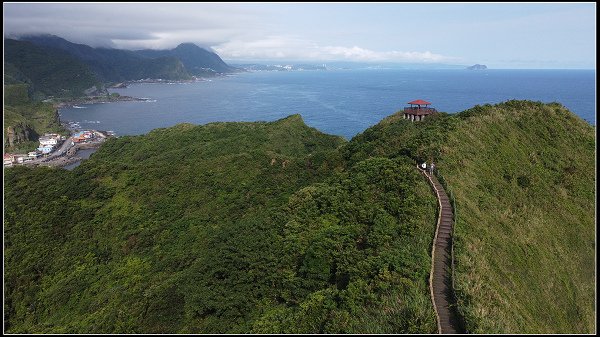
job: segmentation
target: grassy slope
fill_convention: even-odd
[[[460,307],[467,320],[467,327],[471,332],[534,333],[589,333],[594,331],[594,298],[595,144],[594,128],[558,104],[546,104],[523,101],[511,101],[495,106],[477,107],[453,116],[441,115],[419,123],[403,120],[400,114],[394,114],[355,138],[341,151],[350,164],[372,156],[396,157],[405,153],[419,162],[433,158],[456,196],[459,220],[457,227],[457,283],[460,299]]]
[[[470,332],[483,333],[590,333],[594,331],[595,228],[594,224],[595,176],[595,143],[594,128],[557,104],[547,105],[514,101],[496,106],[489,106],[461,113],[458,117],[472,115],[461,121],[449,135],[443,149],[439,168],[456,195],[459,220],[456,231],[457,287]]]

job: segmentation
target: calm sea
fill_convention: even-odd
[[[114,131],[118,135],[134,135],[146,133],[155,128],[167,127],[184,122],[199,124],[220,121],[273,121],[298,112],[307,124],[326,133],[344,136],[349,139],[402,108],[410,101],[420,98],[429,101],[440,111],[451,113],[459,112],[477,105],[497,103],[512,99],[523,99],[546,102],[559,102],[595,126],[595,70],[489,70],[479,71],[457,70],[401,70],[371,69],[364,70],[303,71],[285,72],[262,72],[244,73],[200,82],[181,84],[135,84],[123,89],[111,89],[121,95],[151,98],[150,102],[121,102],[105,104],[86,105],[81,108],[67,108],[60,111],[62,121],[78,121],[82,128]]]

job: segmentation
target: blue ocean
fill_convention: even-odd
[[[113,131],[118,135],[136,135],[146,133],[155,128],[169,127],[182,122],[201,124],[219,121],[272,121],[294,114],[301,114],[306,124],[326,133],[343,136],[349,139],[406,106],[407,102],[417,99],[427,100],[439,111],[454,113],[479,105],[497,103],[512,99],[522,99],[545,102],[559,102],[592,125],[596,124],[595,70],[490,70],[472,71],[460,69],[435,70],[361,69],[347,70],[268,72],[248,72],[191,83],[148,83],[132,84],[127,88],[110,90],[122,95],[149,98],[149,101],[119,102],[60,109],[61,120],[79,122],[82,128]]]

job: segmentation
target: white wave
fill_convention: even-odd
[[[83,107],[75,105],[74,104],[73,108],[80,109],[85,109],[88,107]]]

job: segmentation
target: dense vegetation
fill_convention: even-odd
[[[92,158],[74,171],[14,168],[6,172],[5,252],[7,295],[7,327],[11,332],[292,332],[352,332],[435,331],[435,322],[428,294],[429,249],[435,222],[435,200],[408,160],[371,159],[343,171],[336,150],[344,141],[340,138],[324,135],[304,125],[297,115],[272,123],[215,123],[204,126],[181,125],[168,129],[158,129],[142,137],[123,137],[107,142]]]
[[[218,55],[190,43],[182,44],[171,50],[144,50],[134,51],[106,48],[93,48],[86,45],[73,43],[59,37],[50,35],[39,35],[37,36],[25,36],[20,38],[41,47],[59,49],[64,51],[84,63],[101,79],[108,82],[121,82],[131,80],[147,79],[186,80],[191,79],[191,75],[200,76],[213,76],[217,73],[226,73],[235,70],[226,64]]]
[[[13,84],[4,86],[4,152],[25,152],[34,150],[39,144],[37,141],[39,136],[49,132],[63,133],[66,131],[60,124],[57,110],[49,103],[37,102],[31,101],[29,86],[26,84]]]
[[[56,49],[39,47],[29,42],[4,39],[5,84],[27,83],[31,85],[34,98],[39,99],[48,96],[75,97],[84,95],[85,91],[95,86],[100,88],[100,84],[95,76],[85,64],[63,51]]]
[[[595,228],[595,141],[594,128],[558,103],[547,104],[525,101],[510,101],[497,105],[478,106],[452,116],[442,114],[420,123],[407,123],[396,113],[353,139],[345,149],[345,156],[351,163],[370,156],[394,157],[404,154],[420,161],[433,159],[456,199],[458,221],[456,227],[456,291],[459,299],[458,308],[466,320],[468,331],[480,333],[589,333],[595,330],[594,274]]]
[[[456,261],[458,304],[470,332],[594,332],[594,221],[593,128],[558,104],[512,101],[494,106],[477,107],[452,116],[442,114],[415,124],[395,114],[348,142],[305,126],[298,114],[272,123],[214,123],[203,126],[184,124],[143,135],[109,140],[87,161],[74,170],[14,167],[5,172],[5,322],[8,333],[92,332],[107,333],[433,333],[437,329],[428,289],[431,244],[435,228],[437,203],[426,182],[414,168],[416,161],[434,159],[456,201],[458,211]]]
[[[66,56],[78,66],[82,74],[91,74],[103,82],[117,82],[150,78],[161,78],[171,80],[185,80],[191,78],[182,63],[176,57],[165,57],[149,58],[143,57],[131,51],[105,48],[94,48],[81,44],[76,44],[55,36],[47,35],[39,36],[25,36],[18,41],[5,39],[11,43],[5,46],[8,52],[15,53],[14,49],[24,45],[34,47],[42,53],[39,58],[23,60],[18,66],[18,70],[25,71],[33,65],[34,69],[29,70],[33,77],[32,79],[36,84],[41,80],[37,77],[58,76],[63,73],[62,64],[48,72],[41,73],[34,67],[49,62],[54,62],[58,53],[62,56]],[[45,83],[55,90],[59,90],[67,84],[50,77],[45,79]],[[65,96],[58,92],[56,96]],[[84,95],[80,91],[79,96]],[[25,51],[30,54],[30,50]]]

